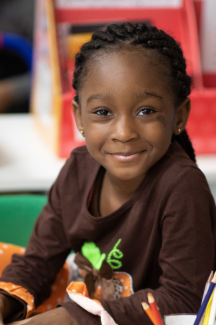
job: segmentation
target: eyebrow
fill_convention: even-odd
[[[110,100],[112,98],[111,94],[107,93],[97,93],[99,94],[94,94],[90,96],[87,100],[87,103],[91,103],[90,102],[96,99],[105,99]]]
[[[132,95],[136,98],[142,98],[155,97],[159,99],[160,100],[162,100],[162,96],[158,95],[157,93],[144,91],[145,90],[140,90],[142,91],[137,91],[132,93]],[[97,99],[99,99],[104,100],[104,99],[108,100],[112,99],[112,95],[109,93],[97,93],[92,95],[87,99],[87,103],[89,103],[94,100]]]
[[[137,91],[132,94],[135,98],[141,98],[154,97],[159,98],[157,99],[162,100],[162,96],[161,96],[154,92],[149,92],[142,90],[138,91]]]

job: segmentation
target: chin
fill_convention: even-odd
[[[146,176],[145,175],[144,171],[140,172],[132,172],[125,170],[126,171],[118,170],[116,173],[112,173],[113,176],[122,181],[132,181],[138,179],[142,179]]]

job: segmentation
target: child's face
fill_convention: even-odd
[[[154,52],[150,51],[146,51],[146,55],[134,51],[130,52],[121,52],[104,54],[93,64],[89,64],[87,75],[83,77],[79,94],[80,106],[74,102],[74,110],[77,123],[79,130],[84,130],[87,148],[94,159],[98,161],[106,170],[109,176],[123,181],[143,179],[148,170],[157,162],[161,159],[168,149],[173,133],[177,133],[178,128],[183,126],[186,121],[180,121],[178,110],[174,105],[174,96],[165,76],[165,67],[156,58]]]

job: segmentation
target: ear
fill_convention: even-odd
[[[187,123],[188,118],[190,113],[191,105],[191,103],[190,98],[187,97],[180,105],[176,110],[175,121],[174,130],[173,134],[178,135],[183,131]]]
[[[81,108],[79,104],[74,100],[73,99],[72,104],[73,110],[76,123],[77,127],[79,131],[80,132],[84,130],[83,127],[82,119]]]

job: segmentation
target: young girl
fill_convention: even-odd
[[[105,31],[95,32],[91,41],[83,45],[76,58],[73,86],[76,91],[73,106],[78,129],[85,136],[86,146],[75,149],[61,171],[59,176],[49,192],[48,201],[37,221],[24,256],[16,255],[2,274],[0,308],[3,318],[8,321],[26,318],[26,299],[19,299],[14,290],[13,297],[4,285],[10,283],[23,289],[33,300],[36,307],[50,295],[50,287],[70,251],[78,252],[75,261],[86,273],[85,281],[91,298],[104,297],[98,300],[118,325],[151,324],[140,303],[147,300],[147,293],[152,293],[163,315],[177,313],[196,313],[199,307],[205,283],[211,270],[215,268],[216,216],[215,204],[204,176],[195,163],[195,155],[185,129],[190,110],[190,93],[191,79],[186,72],[186,66],[181,49],[174,39],[156,27],[139,24],[110,24]],[[58,308],[30,318],[29,325],[50,324],[100,324],[100,318],[87,311],[71,300]]]

